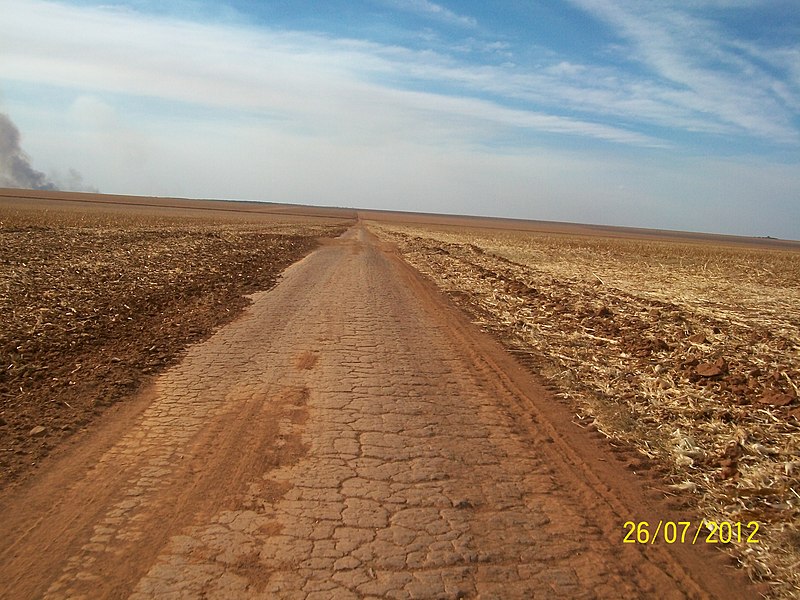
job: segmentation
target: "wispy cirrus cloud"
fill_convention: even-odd
[[[396,9],[417,14],[421,16],[434,19],[441,22],[468,28],[475,28],[478,24],[477,19],[471,16],[459,14],[441,5],[427,0],[383,0],[384,3]]]
[[[712,7],[731,10],[752,8],[753,2],[744,1],[704,0],[681,4],[670,2],[613,2],[609,0],[569,0],[575,5],[608,24],[627,45],[628,60],[639,62],[646,70],[641,80],[652,82],[648,86],[659,92],[660,101],[706,122],[709,129],[717,128],[728,133],[738,133],[785,143],[798,143],[800,135],[794,122],[800,95],[796,62],[792,61],[800,52],[800,42],[772,48],[739,39],[723,29],[720,24],[692,9]]]
[[[598,123],[612,120],[625,124],[625,129],[632,130],[653,126],[679,130],[719,134],[732,132],[730,127],[688,108],[670,96],[675,92],[673,86],[631,75],[611,67],[562,61],[542,64],[524,70],[514,65],[477,65],[455,60],[450,56],[428,52],[422,53],[396,48],[387,49],[377,48],[374,53],[385,55],[384,72],[396,76],[400,81],[415,80],[423,83],[457,86],[463,93],[489,97],[502,104],[526,104],[551,115],[580,114],[580,119]]]
[[[478,20],[427,0],[355,0],[332,7],[330,28],[315,14],[288,7],[285,21],[257,10],[218,16],[219,3],[203,0],[162,3],[122,0],[110,8],[94,0],[0,0],[0,83],[29,150],[46,172],[64,171],[65,156],[107,192],[239,198],[483,214],[798,237],[800,73],[800,36],[736,35],[736,19],[717,18],[722,12],[747,10],[746,0],[627,1],[565,0],[606,25],[575,17],[575,10],[556,15],[567,41],[555,40],[538,18],[551,10],[516,6],[512,18],[528,15],[529,21],[508,26],[474,7]],[[418,18],[398,19],[397,10]]]
[[[101,92],[136,95],[233,110],[250,110],[269,115],[276,126],[321,135],[382,139],[411,139],[427,145],[457,141],[468,145],[497,142],[515,129],[570,135],[643,146],[664,145],[657,139],[625,128],[530,107],[510,106],[501,97],[538,98],[535,89],[542,81],[511,77],[502,69],[472,67],[445,56],[371,42],[328,37],[321,34],[203,24],[169,19],[158,19],[114,10],[90,9],[34,1],[12,4],[0,25],[5,57],[0,65],[0,77]],[[409,80],[456,84],[466,93],[442,93],[405,86]]]
[[[268,112],[288,125],[301,123],[305,130],[359,130],[358,124],[370,121],[380,124],[373,135],[400,135],[435,140],[424,128],[443,133],[449,122],[448,142],[458,137],[471,143],[496,139],[500,129],[518,128],[646,146],[673,146],[671,135],[695,133],[756,138],[765,142],[798,143],[800,135],[795,121],[800,101],[800,45],[773,48],[725,36],[714,24],[670,3],[620,3],[603,0],[569,0],[609,24],[628,45],[628,60],[637,61],[643,69],[624,69],[617,64],[579,63],[551,54],[530,65],[480,63],[466,59],[461,52],[463,41],[454,41],[451,54],[314,33],[192,23],[175,19],[146,17],[130,11],[80,8],[44,2],[8,3],[0,29],[3,52],[0,76],[29,80],[36,77],[52,84],[140,95],[218,107]],[[426,0],[385,0],[397,7],[452,20],[470,19]],[[501,48],[509,53],[514,49],[505,41]]]

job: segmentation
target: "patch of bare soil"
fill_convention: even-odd
[[[561,396],[572,401],[579,426],[595,428],[614,442],[638,449],[644,460],[659,463],[666,473],[663,493],[694,505],[707,519],[745,524],[757,520],[759,544],[731,543],[726,547],[755,580],[769,581],[776,597],[795,597],[800,591],[800,396],[800,253],[670,242],[520,232],[506,232],[381,224],[373,229],[397,245],[407,260],[444,290],[478,322],[558,389]]]
[[[245,295],[274,286],[282,270],[314,249],[318,236],[337,236],[346,228],[337,223],[307,219],[272,221],[266,216],[226,221],[224,214],[201,218],[176,213],[166,217],[153,210],[127,214],[123,209],[105,213],[91,206],[67,211],[7,203],[0,205],[0,311],[3,316],[0,335],[0,486],[4,486],[27,473],[47,454],[72,433],[87,425],[109,405],[130,395],[154,375],[178,360],[187,345],[206,338],[215,328],[235,318],[249,302]]]

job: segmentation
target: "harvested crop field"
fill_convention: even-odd
[[[495,257],[503,248],[482,230],[452,231],[364,221],[378,213],[271,205],[78,195],[3,198],[0,216],[4,327],[3,422],[5,484],[0,492],[0,577],[3,597],[343,597],[605,597],[750,598],[763,591],[701,537],[702,524],[684,497],[712,498],[716,448],[687,415],[669,416],[674,393],[661,384],[659,412],[637,410],[649,360],[669,376],[667,351],[720,345],[722,327],[701,320],[705,338],[696,337],[693,312],[665,300],[641,299],[592,263],[596,247],[570,257],[562,241],[529,247],[513,232],[492,231],[523,256]],[[776,461],[774,436],[789,435],[795,398],[773,371],[785,372],[786,386],[797,380],[793,364],[765,365],[744,382],[750,405],[723,398],[730,417],[708,411],[706,422],[730,424],[768,389],[790,397],[785,406],[763,405],[785,425],[742,439],[724,458],[731,474],[723,485],[754,485],[755,450]],[[689,384],[672,377],[675,388],[710,392],[740,369],[735,345],[722,361],[699,354],[680,368]],[[697,544],[623,543],[625,521],[691,520]],[[771,559],[784,542],[768,517],[768,552],[745,558],[752,574],[791,589]],[[622,358],[610,387],[601,388],[616,350]],[[635,258],[609,246],[607,260],[631,261]],[[551,270],[523,266],[538,249],[537,260]],[[648,456],[637,456],[628,448],[639,440]],[[421,271],[452,294],[461,311]],[[665,332],[652,311],[669,315]],[[471,324],[470,314],[495,336]],[[670,436],[680,418],[680,440]],[[658,341],[641,345],[646,333]]]
[[[345,212],[332,210],[315,215],[294,208],[295,214],[267,214],[276,208],[291,213],[292,207],[212,202],[205,203],[56,194],[34,197],[32,193],[9,191],[0,196],[0,309],[3,315],[0,342],[2,370],[0,374],[0,487],[28,473],[45,455],[117,401],[130,395],[167,366],[176,362],[187,345],[205,338],[217,327],[235,318],[249,302],[245,295],[272,287],[283,269],[316,248],[317,238],[338,236],[353,219]]]
[[[376,222],[371,225],[381,237],[397,245],[404,258],[445,291],[483,327],[501,339],[508,349],[547,379],[574,411],[578,426],[600,430],[614,446],[637,449],[640,458],[627,465],[635,471],[653,462],[664,472],[663,493],[713,521],[760,522],[760,544],[727,544],[727,549],[755,581],[767,581],[776,597],[796,597],[800,592],[800,286],[800,244],[787,243],[652,236],[586,230],[514,231],[444,224],[433,225]]]

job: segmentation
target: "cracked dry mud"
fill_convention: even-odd
[[[748,597],[741,577],[705,548],[622,546],[622,522],[656,514],[662,508],[630,474],[601,457],[599,441],[579,438],[579,431],[542,390],[490,340],[484,337],[388,248],[358,226],[290,268],[274,290],[258,294],[244,316],[189,351],[134,407],[109,417],[90,438],[70,449],[26,488],[0,503],[0,596],[7,598],[329,598],[493,598]]]

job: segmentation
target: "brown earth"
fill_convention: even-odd
[[[235,319],[249,302],[245,295],[274,286],[282,270],[315,248],[317,236],[340,234],[342,218],[307,218],[294,214],[289,221],[254,213],[258,205],[234,205],[218,202],[201,203],[62,194],[9,190],[0,194],[0,310],[4,316],[0,336],[0,488],[25,475],[64,440],[88,424],[108,406],[130,395],[164,368],[176,362],[187,345],[207,338],[216,327]]]
[[[723,548],[755,580],[768,581],[773,598],[796,598],[800,589],[800,548],[798,499],[800,454],[800,328],[800,248],[775,247],[755,239],[716,244],[710,236],[630,237],[578,228],[572,231],[533,231],[521,225],[511,232],[473,218],[474,228],[443,221],[438,224],[370,223],[382,237],[397,244],[405,260],[438,285],[485,330],[490,332],[573,406],[577,421],[606,435],[614,446],[632,449],[632,466],[642,457],[665,471],[664,491],[691,503],[708,521],[759,524],[758,545],[740,538]]]
[[[38,473],[0,495],[0,596],[7,598],[133,597],[432,598],[756,597],[758,591],[706,544],[622,544],[625,521],[693,520],[693,515],[665,503],[646,464],[628,470],[596,433],[574,426],[569,406],[558,401],[492,339],[481,332],[389,247],[359,225],[290,267],[272,291],[256,294],[242,316],[191,347],[144,392],[107,412],[75,444],[45,461]]]

